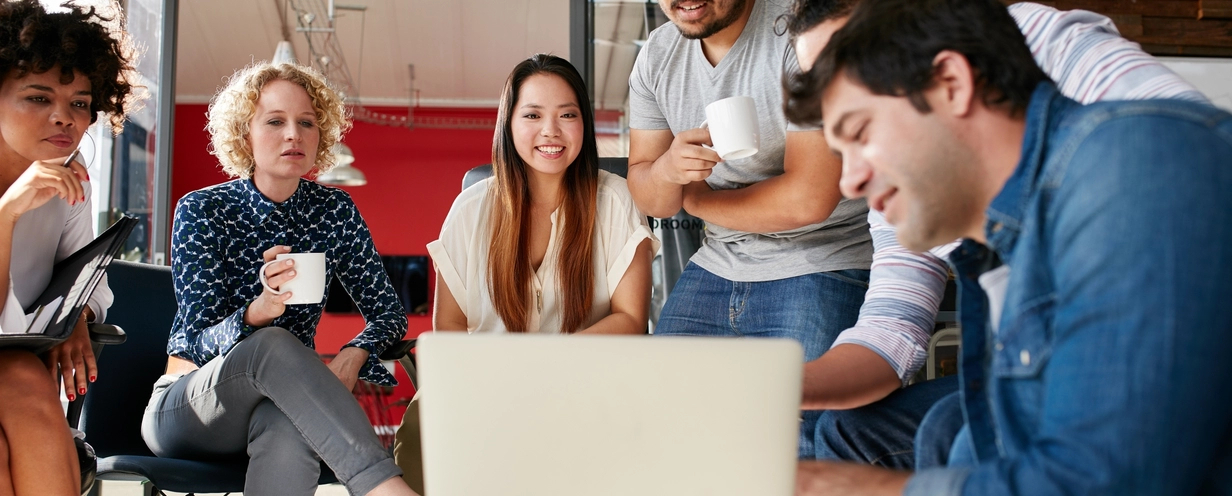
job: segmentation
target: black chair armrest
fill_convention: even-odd
[[[402,367],[411,381],[413,387],[418,390],[417,368],[414,354],[410,352],[416,345],[416,339],[411,339],[407,340],[402,340],[389,347],[378,357],[382,360],[387,361],[397,361]]]
[[[416,341],[415,339],[411,339],[407,340],[402,340],[387,348],[384,352],[379,355],[379,360],[390,361],[395,361],[404,357],[415,347]]]
[[[127,337],[124,331],[118,326],[109,324],[95,323],[88,326],[91,342],[106,345],[117,345],[122,344],[126,341]]]

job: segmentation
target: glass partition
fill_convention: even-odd
[[[596,116],[596,127],[600,157],[628,157],[628,79],[640,48],[651,31],[668,21],[656,1],[638,0],[589,0],[588,10],[591,16],[590,63],[592,70],[590,81]]]
[[[114,139],[110,175],[109,216],[108,223],[125,214],[135,217],[140,221],[130,236],[121,255],[126,260],[160,264],[166,264],[167,234],[170,223],[170,210],[167,200],[170,177],[170,144],[173,104],[171,97],[174,91],[173,64],[174,43],[168,51],[168,41],[174,41],[174,32],[168,33],[169,20],[175,19],[174,0],[129,0],[124,4],[128,32],[135,44],[144,49],[137,62],[138,84],[149,94],[140,107],[130,112],[123,131]],[[164,60],[164,52],[173,54]]]

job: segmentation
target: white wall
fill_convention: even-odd
[[[1226,58],[1163,57],[1158,57],[1164,64],[1203,92],[1216,105],[1232,113],[1232,59]]]

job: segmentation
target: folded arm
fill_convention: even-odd
[[[638,208],[652,217],[666,218],[674,215],[682,209],[683,187],[693,182],[704,181],[720,158],[715,152],[701,145],[710,144],[709,131],[705,129],[691,129],[674,136],[669,129],[642,130],[633,128],[630,132],[630,149],[628,179],[628,187]]]
[[[743,188],[719,190],[711,190],[704,182],[690,184],[684,188],[683,207],[691,214],[708,222],[739,231],[765,234],[791,230],[822,222],[828,218],[842,199],[838,185],[842,170],[841,159],[830,152],[821,130],[807,131],[791,131],[787,133],[783,173]]]

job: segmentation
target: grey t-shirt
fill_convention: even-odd
[[[760,151],[752,157],[718,163],[707,181],[713,189],[739,189],[783,173],[787,131],[809,131],[788,124],[783,112],[782,75],[785,69],[798,67],[787,36],[775,34],[775,21],[790,9],[784,0],[756,0],[751,16],[738,40],[717,66],[711,66],[702,52],[700,41],[683,38],[675,24],[667,23],[653,31],[638,55],[630,79],[630,128],[644,130],[670,129],[673,134],[699,127],[705,118],[704,106],[719,99],[741,95],[753,97],[759,114]],[[733,230],[707,222],[704,243],[691,261],[710,272],[729,280],[747,282],[776,280],[813,273],[849,269],[868,269],[871,264],[872,245],[866,217],[868,209],[865,201],[843,199],[826,221],[785,232],[762,235]]]

